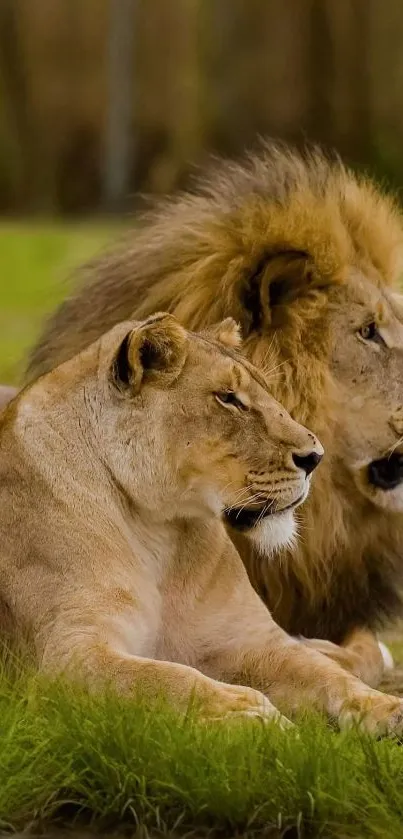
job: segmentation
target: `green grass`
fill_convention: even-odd
[[[386,742],[377,743],[354,732],[338,735],[314,717],[301,722],[298,729],[284,733],[251,720],[247,723],[200,725],[192,712],[183,720],[161,704],[152,710],[139,702],[119,700],[111,695],[95,698],[62,684],[49,686],[31,677],[20,677],[16,682],[3,676],[0,686],[0,829],[18,829],[33,820],[46,828],[65,823],[80,825],[90,820],[97,829],[142,825],[151,833],[176,831],[180,836],[190,831],[203,836],[211,829],[216,836],[280,836],[286,828],[295,830],[289,836],[355,837],[401,837],[403,814],[403,752],[397,744]]]
[[[37,335],[46,313],[52,311],[55,306],[67,293],[69,280],[76,266],[90,258],[103,248],[118,231],[116,225],[87,224],[75,225],[1,223],[0,228],[0,383],[16,383],[22,370],[25,354]]]
[[[60,684],[52,687],[25,675],[15,680],[0,672],[0,829],[19,829],[33,821],[51,829],[57,824],[92,821],[98,829],[142,825],[152,836],[168,832],[204,836],[213,828],[217,836],[280,837],[288,827],[290,837],[384,837],[401,839],[403,816],[403,749],[391,742],[375,743],[354,733],[340,735],[331,731],[320,719],[303,720],[296,731],[281,733],[273,727],[262,728],[261,724],[200,726],[192,713],[183,721],[166,707],[148,709],[140,702],[120,701],[111,695],[96,699]],[[0,230],[0,382],[17,382],[25,354],[33,341],[43,319],[66,294],[69,278],[77,265],[94,255],[119,231],[113,225],[46,225],[2,224]],[[401,641],[394,635],[395,652],[402,653]]]

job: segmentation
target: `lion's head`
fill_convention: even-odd
[[[265,330],[276,344],[276,353],[272,345],[269,354],[273,365],[281,364],[271,379],[273,390],[295,417],[319,429],[332,454],[328,462],[329,480],[334,489],[371,516],[371,508],[378,508],[392,513],[403,512],[403,309],[400,296],[382,283],[380,276],[365,276],[352,265],[338,282],[324,286],[309,282],[304,292],[298,285],[283,287],[281,292],[272,284],[277,303],[264,310],[271,319]],[[261,335],[251,333],[246,346],[252,360],[260,366],[267,365],[266,348]],[[288,283],[294,269],[301,270],[300,255],[293,267],[293,255],[288,255]],[[308,260],[302,270],[311,271]],[[359,503],[357,493],[363,498]]]
[[[301,510],[302,540],[277,568],[265,568],[253,558],[246,558],[254,582],[286,629],[338,640],[354,624],[375,625],[383,616],[400,608],[398,581],[402,579],[403,495],[403,308],[397,293],[403,264],[403,225],[399,207],[363,177],[354,176],[338,159],[330,161],[316,149],[302,156],[269,143],[260,156],[252,157],[243,165],[225,164],[204,180],[196,194],[182,196],[160,207],[117,251],[87,269],[87,282],[56,313],[42,342],[33,354],[31,368],[35,373],[86,344],[93,334],[123,316],[143,317],[158,309],[171,310],[186,327],[199,330],[229,315],[241,323],[248,358],[267,372],[272,392],[296,420],[312,428],[324,444],[327,456],[314,482],[311,497]]]
[[[347,479],[351,477],[358,491],[375,506],[393,512],[403,512],[403,309],[399,297],[380,284],[370,283],[368,278],[361,282],[358,276],[342,287],[329,293],[330,334],[331,338],[330,365],[336,386],[337,416],[335,431],[337,438],[337,469],[340,476],[345,470]]]

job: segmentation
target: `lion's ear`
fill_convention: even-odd
[[[241,327],[233,318],[229,317],[203,331],[205,335],[229,348],[240,348],[242,343]]]
[[[184,365],[187,354],[187,334],[185,330],[172,315],[164,313],[158,313],[141,323],[127,334],[121,342],[113,362],[112,375],[114,381],[121,391],[128,389],[132,392],[137,393],[144,382],[161,378],[161,383],[168,384],[174,381],[179,375]]]
[[[308,289],[319,285],[319,279],[311,259],[307,253],[299,251],[286,251],[267,257],[258,266],[245,291],[243,302],[249,314],[249,331],[261,328],[265,325],[275,325],[282,316],[287,308],[298,298],[307,293]]]

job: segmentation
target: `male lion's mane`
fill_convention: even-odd
[[[344,283],[351,265],[364,276],[370,268],[377,282],[393,285],[397,275],[402,233],[401,216],[392,198],[383,195],[363,176],[356,176],[336,158],[330,160],[316,148],[299,155],[284,146],[267,143],[260,155],[249,157],[244,165],[222,163],[197,185],[195,191],[161,203],[118,247],[82,269],[81,285],[50,320],[46,332],[31,356],[29,376],[37,375],[76,353],[115,323],[131,316],[140,320],[156,310],[171,310],[187,328],[197,330],[230,315],[241,323],[246,350],[253,361],[268,373],[273,393],[298,421],[313,428],[325,446],[327,456],[317,476],[311,496],[301,513],[300,546],[269,565],[240,546],[253,583],[272,610],[274,617],[289,631],[340,642],[349,630],[361,625],[376,628],[388,617],[397,615],[402,605],[399,593],[401,517],[390,518],[376,508],[366,520],[358,491],[339,479],[336,431],[337,409],[328,360],[329,335],[324,314],[330,290]],[[359,524],[365,521],[365,535]]]

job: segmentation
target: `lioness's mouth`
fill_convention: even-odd
[[[237,530],[247,530],[253,528],[259,522],[268,516],[279,515],[296,507],[304,498],[306,494],[303,494],[292,503],[284,507],[280,508],[273,502],[267,502],[259,507],[249,508],[244,506],[239,508],[234,507],[225,511],[224,515],[227,522],[231,527]]]
[[[394,453],[387,457],[372,461],[368,467],[368,482],[373,486],[382,489],[386,491],[391,490],[403,483],[403,454],[398,453]]]

